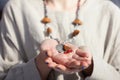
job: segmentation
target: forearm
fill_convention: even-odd
[[[91,76],[91,75],[93,71],[94,66],[93,61],[92,59],[91,63],[92,62],[90,66],[89,64],[89,67],[79,72],[79,75],[83,78],[85,78]]]
[[[39,76],[39,73],[37,69],[33,58],[32,60],[31,60],[26,63],[22,63],[15,65],[9,69],[10,70],[6,73],[1,71],[0,74],[0,80],[24,80],[22,79],[27,80],[41,80],[41,76]]]

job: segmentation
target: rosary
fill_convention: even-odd
[[[78,27],[80,26],[78,25],[82,25],[82,22],[79,20],[78,15],[79,17],[80,4],[80,0],[78,0],[77,4],[76,15],[74,21],[71,23],[74,27],[74,31],[71,33],[71,35],[70,39],[72,39],[80,33],[80,31],[76,29],[75,28]],[[46,6],[46,0],[43,0],[44,8],[44,17],[41,21],[45,26],[45,34],[47,34],[47,36],[48,36],[52,39],[54,39],[53,37],[51,36],[52,30],[50,27],[47,27],[47,23],[48,25],[51,21],[52,20],[48,17],[47,12],[48,14]],[[60,43],[61,42],[57,39],[54,40],[56,40],[58,43],[58,45],[56,45],[56,50],[60,53],[68,54],[69,53],[74,51],[69,47],[70,46],[65,45],[65,42],[67,41]]]

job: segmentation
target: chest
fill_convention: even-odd
[[[81,10],[79,18],[83,23],[83,25],[81,25],[78,27],[76,28],[80,30],[80,34],[78,35],[73,39],[72,40],[72,44],[76,45],[77,46],[87,46],[93,51],[96,53],[96,52],[100,52],[101,57],[104,50],[104,46],[105,38],[107,33],[106,30],[108,28],[103,26],[108,26],[108,24],[103,24],[108,21],[106,20],[109,19],[105,17],[104,19],[99,17],[101,17],[101,15],[100,14],[96,12],[97,13],[93,16],[90,16],[95,12],[93,11],[92,13],[88,14],[88,12],[82,11]],[[69,39],[69,36],[74,29],[75,29],[73,25],[72,26],[72,22],[75,18],[75,13],[63,12],[49,12],[48,16],[51,18],[51,23],[50,23],[46,26],[49,26],[52,30],[52,35],[54,38],[58,38],[60,40],[65,41]],[[30,34],[33,41],[33,45],[39,47],[40,43],[46,38],[44,31],[45,31],[45,27],[43,23],[41,23],[42,18],[44,17],[44,13],[43,10],[39,10],[41,11],[34,11],[28,14],[28,12],[27,12],[24,14],[28,16],[26,18],[28,29],[28,34]]]

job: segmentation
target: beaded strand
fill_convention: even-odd
[[[47,13],[46,3],[46,0],[43,0],[44,8],[44,17],[41,21],[45,26],[52,21],[51,20],[48,16]],[[80,4],[80,0],[78,0],[77,4],[76,17],[75,19],[72,23],[74,26],[75,27],[79,25],[82,25],[82,22],[79,20],[78,15],[79,17]],[[80,31],[78,30],[74,30],[72,33],[72,37],[74,37],[80,33]],[[48,35],[49,37],[52,32],[52,30],[49,26],[46,30],[46,32]]]
[[[77,4],[76,15],[74,21],[72,23],[73,27],[74,25],[74,30],[71,34],[71,39],[78,35],[80,32],[81,31],[75,28],[78,27],[78,26],[83,24],[82,23],[79,19],[78,17],[79,17],[80,3],[81,0],[78,0]],[[51,19],[48,17],[47,12],[48,14],[46,6],[46,0],[43,0],[44,8],[44,17],[41,21],[45,26],[45,35],[46,33],[48,37],[49,36],[51,38],[52,38],[51,33],[52,33],[52,29],[49,27],[47,27],[47,24],[51,22]],[[60,53],[63,49],[64,53],[65,54],[72,52],[72,49],[68,46],[64,45],[64,43],[62,44],[60,44],[56,46],[57,49]],[[57,41],[59,41],[58,39]]]

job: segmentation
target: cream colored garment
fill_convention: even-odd
[[[11,0],[7,5],[5,9],[4,8],[4,13],[0,26],[1,30],[0,41],[0,80],[41,80],[38,72],[36,67],[34,63],[34,58],[39,52],[39,48],[41,41],[45,40],[44,31],[44,25],[40,22],[44,15],[43,9],[43,5],[42,0]],[[87,1],[81,8],[79,14],[79,18],[83,21],[83,25],[79,27],[81,31],[80,35],[76,36],[76,38],[71,42],[74,44],[78,46],[87,46],[90,48],[92,55],[93,53],[94,65],[94,69],[92,75],[85,80],[120,80],[120,10],[112,3],[108,0],[87,0]],[[75,13],[73,12],[56,12],[48,8],[48,16],[52,19],[52,23],[48,25],[53,29],[53,33],[52,36],[56,38],[58,38],[62,40],[67,40],[68,36],[73,30],[74,29],[71,23],[74,19],[75,17]],[[82,80],[81,79],[78,73],[73,74],[69,75],[61,74],[57,72],[54,72],[54,79],[50,76],[49,80]]]

